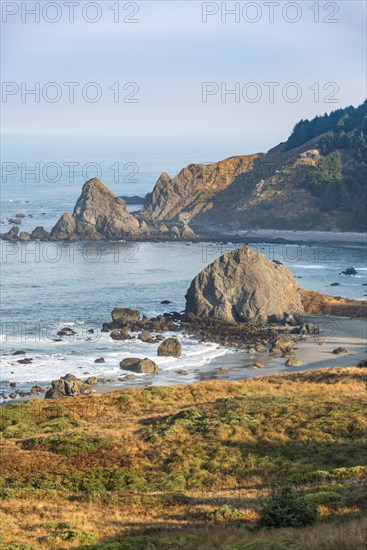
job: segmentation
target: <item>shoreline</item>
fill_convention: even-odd
[[[291,244],[296,245],[315,244],[353,246],[365,246],[367,243],[367,233],[353,232],[323,231],[283,230],[259,229],[249,229],[227,230],[212,232],[208,229],[196,235],[186,239],[182,238],[162,236],[155,235],[150,237],[134,236],[125,237],[120,239],[113,238],[109,239],[34,239],[23,241],[16,236],[13,238],[7,238],[6,233],[0,234],[0,240],[20,243],[37,242],[85,243],[92,242],[104,243],[123,242],[160,243],[179,243],[211,243],[215,244],[219,241],[223,243],[245,244],[247,245],[252,243],[257,244],[261,243],[278,244]],[[163,219],[160,223],[165,223]]]
[[[303,363],[297,367],[285,367],[286,358],[268,353],[250,353],[246,350],[236,349],[228,347],[224,354],[214,358],[208,364],[196,369],[188,370],[185,374],[177,372],[174,368],[159,373],[152,375],[138,375],[133,379],[108,383],[99,383],[90,386],[93,395],[100,395],[135,388],[144,388],[154,386],[166,387],[184,385],[188,385],[215,380],[223,382],[234,382],[247,379],[287,373],[301,373],[307,371],[332,368],[341,368],[355,366],[367,356],[367,345],[365,337],[367,330],[367,319],[330,316],[305,316],[305,322],[319,324],[320,335],[308,336],[305,340],[297,339],[295,343],[296,356]],[[31,396],[19,397],[15,399],[3,401],[0,406],[4,406],[36,399],[44,399],[44,395],[36,394]],[[336,355],[331,352],[338,347],[347,347],[347,353]],[[129,373],[121,370],[121,376]],[[255,368],[254,364],[262,365]]]

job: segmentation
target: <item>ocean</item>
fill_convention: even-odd
[[[149,316],[171,311],[182,311],[185,306],[185,293],[193,277],[218,256],[241,245],[230,243],[129,243],[119,242],[97,243],[10,243],[1,240],[1,337],[2,345],[0,383],[0,391],[9,392],[9,382],[17,382],[17,388],[26,390],[36,383],[49,384],[51,380],[70,372],[82,378],[91,375],[117,378],[123,375],[118,363],[126,357],[141,356],[156,359],[156,345],[143,343],[138,340],[115,342],[99,330],[103,322],[110,321],[112,309],[117,306],[134,308]],[[72,211],[85,179],[97,176],[117,195],[144,195],[150,191],[161,173],[165,170],[172,176],[191,162],[213,162],[231,155],[231,151],[209,147],[200,151],[167,143],[155,143],[151,146],[139,143],[124,144],[111,140],[97,147],[92,139],[49,137],[9,136],[2,144],[1,230],[5,233],[10,227],[8,220],[19,212],[25,214],[20,229],[28,231],[41,224],[49,231],[64,211]],[[356,235],[338,244],[336,234],[329,241],[315,235],[310,243],[276,244],[255,242],[251,246],[268,257],[287,265],[304,288],[362,300],[366,294],[366,251],[363,239]],[[183,346],[182,358],[159,358],[161,372],[153,377],[140,376],[144,383],[163,384],[215,377],[219,365],[237,362],[238,366],[251,363],[252,359],[233,350],[227,350],[213,343],[201,343],[180,334]],[[34,361],[29,365],[20,365],[12,352],[23,349]],[[73,327],[77,335],[55,341],[56,333],[63,326]],[[352,277],[340,274],[344,269],[352,266],[356,268],[358,274]],[[95,364],[93,360],[103,355],[105,364]],[[189,373],[186,377],[176,373],[183,369]],[[170,300],[170,305],[161,305],[162,300]],[[337,281],[341,286],[329,286]],[[252,238],[250,232],[244,241]],[[140,208],[132,205],[129,210]]]

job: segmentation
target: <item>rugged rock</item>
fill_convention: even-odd
[[[347,275],[355,275],[357,274],[357,270],[353,267],[349,267],[351,268],[348,268],[342,272],[342,274]]]
[[[327,117],[320,125],[320,117],[310,121],[299,121],[287,143],[281,143],[267,152],[244,156],[233,157],[220,162],[208,164],[192,164],[183,169],[179,174],[172,178],[166,173],[161,174],[152,192],[148,194],[140,214],[145,220],[160,220],[168,224],[171,220],[189,221],[194,230],[217,233],[222,229],[290,229],[340,231],[352,230],[365,231],[366,218],[363,206],[365,189],[363,185],[358,185],[348,194],[352,205],[347,213],[343,199],[334,201],[335,208],[329,210],[322,207],[328,197],[317,195],[308,183],[310,176],[317,177],[322,173],[327,155],[322,146],[324,122],[329,131],[328,137],[335,138],[339,131],[338,122],[350,117],[349,123],[356,124],[347,130],[344,142],[338,149],[343,173],[351,171],[362,182],[365,169],[355,138],[362,131],[366,135],[363,125],[367,109],[367,102],[357,108],[349,107]]]
[[[152,374],[158,372],[159,368],[157,364],[153,361],[147,358],[142,359],[138,358],[126,358],[120,362],[120,367],[125,370],[127,370],[138,373]]]
[[[47,399],[54,399],[64,397],[76,397],[84,394],[86,388],[85,387],[83,381],[71,374],[67,374],[67,375],[57,380],[52,380],[52,387],[46,392],[45,397]]]
[[[182,348],[181,344],[176,337],[172,337],[163,341],[159,346],[157,352],[158,356],[167,356],[180,357],[182,352]]]
[[[50,235],[51,238],[55,240],[77,240],[76,229],[76,223],[74,218],[69,212],[65,212],[58,221],[52,229]]]
[[[162,173],[152,192],[147,195],[141,213],[144,218],[149,220],[160,219],[172,219],[187,222],[201,211],[206,211],[211,197],[233,184],[237,176],[249,170],[258,155],[250,155],[248,156],[232,157],[222,161],[210,164],[192,164],[181,170],[179,174],[172,179],[167,173]]]
[[[138,339],[142,341],[142,342],[151,343],[154,341],[151,335],[148,331],[143,331],[138,335]]]
[[[18,239],[19,229],[19,227],[15,226],[14,226],[6,233],[4,233],[0,234],[0,237],[4,240],[6,240],[13,241]]]
[[[98,379],[95,377],[91,376],[86,379],[85,384],[90,385],[94,385],[98,383]]]
[[[82,192],[76,204],[72,215],[68,213],[64,213],[51,232],[51,238],[58,240],[69,240],[84,239],[97,240],[115,238],[123,238],[138,233],[139,229],[139,223],[132,215],[127,212],[125,201],[121,198],[116,196],[106,187],[98,179],[94,178],[86,182],[82,188]]]
[[[123,340],[127,340],[131,339],[131,337],[127,330],[121,329],[114,329],[110,334],[111,339],[118,341]]]
[[[285,366],[288,367],[297,367],[302,365],[303,363],[294,356],[295,357],[291,357],[285,362]]]
[[[193,314],[198,317],[214,318],[223,320],[230,323],[252,321],[263,323],[267,322],[269,317],[283,315],[290,312],[303,312],[304,308],[301,301],[300,288],[290,271],[285,267],[274,262],[267,260],[264,255],[255,253],[247,246],[227,253],[214,261],[196,276],[189,287],[186,297],[186,314]]]
[[[131,324],[136,322],[139,321],[140,317],[140,313],[138,310],[134,310],[127,308],[116,308],[118,307],[114,308],[111,314],[113,322]]]
[[[49,232],[45,230],[43,226],[38,226],[32,231],[31,235],[31,239],[33,240],[37,240],[46,241],[48,240],[50,236]]]
[[[105,359],[102,357],[95,359],[94,363],[102,364],[105,363]]]
[[[19,236],[19,240],[22,242],[27,242],[31,240],[31,238],[28,232],[21,232]]]

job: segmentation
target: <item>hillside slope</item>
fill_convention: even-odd
[[[265,153],[235,157],[210,165],[196,164],[190,165],[172,179],[165,173],[160,177],[152,193],[148,194],[139,216],[148,220],[173,220],[184,219],[199,230],[215,229],[219,226],[236,229],[255,228],[356,231],[364,231],[366,223],[367,139],[367,101],[358,108],[348,107],[309,121],[300,121],[287,141]]]

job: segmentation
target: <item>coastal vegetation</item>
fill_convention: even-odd
[[[0,408],[0,500],[1,548],[5,550],[64,548],[144,549],[227,549],[321,549],[325,550],[362,549],[366,501],[365,476],[365,368],[361,366],[285,374],[236,382],[213,381],[181,386],[123,390],[109,394],[60,399],[56,403],[37,399]]]

